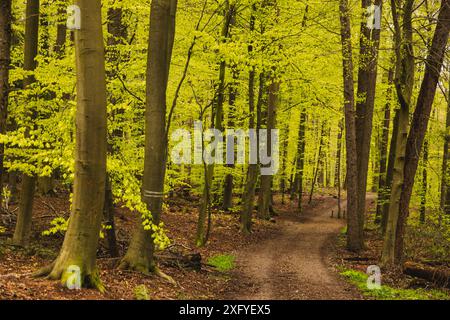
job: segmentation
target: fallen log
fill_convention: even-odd
[[[438,268],[425,265],[413,262],[405,262],[403,272],[408,275],[424,279],[443,287],[450,288],[450,271],[446,268]]]
[[[170,252],[172,253],[167,253],[158,255],[158,259],[162,265],[184,269],[192,269],[197,271],[201,270],[201,262],[202,258],[200,253],[183,254],[178,253],[174,253]]]

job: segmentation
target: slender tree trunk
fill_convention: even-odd
[[[306,110],[307,109],[303,108],[300,119],[299,131],[298,152],[297,159],[298,163],[297,167],[298,181],[298,210],[299,214],[302,214],[303,208],[303,184],[305,159],[306,141],[305,139],[306,135],[306,123],[307,117]]]
[[[378,180],[378,195],[376,213],[376,223],[380,223],[382,219],[382,213],[384,202],[386,201],[387,187],[387,166],[389,137],[391,114],[392,86],[394,75],[394,70],[390,68],[388,75],[388,88],[386,92],[387,101],[384,107],[384,115],[380,147],[379,175]]]
[[[22,176],[22,183],[20,193],[19,212],[17,217],[17,221],[12,242],[16,245],[24,246],[28,244],[31,229],[32,219],[32,212],[34,196],[36,184],[36,177],[25,173]],[[37,65],[35,59],[38,52],[39,28],[39,0],[28,0],[26,7],[25,41],[24,58],[24,69],[30,71],[34,71]],[[31,85],[36,79],[32,76],[28,76],[23,83],[25,88]]]
[[[416,106],[406,147],[404,175],[404,181],[399,204],[399,214],[396,233],[395,248],[395,263],[399,264],[403,262],[404,246],[404,239],[406,223],[409,212],[409,206],[420,155],[422,149],[432,107],[442,66],[450,31],[450,0],[443,0],[441,6],[429,54],[426,60],[426,65],[424,77],[419,93]]]
[[[101,15],[101,0],[78,0],[74,3],[80,8],[82,25],[80,30],[75,31],[75,40],[77,76],[76,150],[75,155],[75,173],[71,216],[62,247],[58,256],[53,264],[47,269],[43,269],[39,274],[44,275],[48,273],[50,279],[60,279],[63,285],[67,285],[67,281],[73,271],[74,266],[79,267],[81,274],[81,282],[84,287],[93,287],[103,292],[104,288],[101,282],[96,265],[96,255],[104,205],[105,190],[107,142],[106,105],[105,56],[104,48]]]
[[[267,155],[273,156],[272,143],[272,135],[271,130],[275,129],[276,119],[276,112],[278,107],[279,101],[279,97],[280,83],[272,78],[271,82],[268,88],[268,95],[267,126]],[[261,175],[261,186],[259,195],[258,206],[258,217],[262,219],[269,219],[270,217],[272,201],[272,187],[273,175]]]
[[[323,162],[322,157],[323,159],[323,155],[322,153],[325,128],[325,121],[322,125],[319,141],[319,145],[316,163],[313,176],[313,180],[311,186],[310,194],[309,195],[309,199],[308,203],[311,204],[313,197],[315,187],[318,177],[318,175],[322,166]]]
[[[122,21],[123,8],[117,7],[108,9],[108,25],[107,23],[108,34],[107,45],[108,43],[107,54],[107,59],[112,67],[112,70],[108,70],[107,73],[108,78],[112,79],[118,76],[118,69],[117,64],[120,63],[119,58],[119,51],[117,45],[124,44],[127,36],[127,30]],[[113,193],[109,173],[107,175],[105,189],[104,219],[107,226],[106,235],[108,246],[110,257],[117,257],[119,254],[116,237],[115,218],[115,211]],[[113,131],[113,137],[118,138],[124,136],[121,127]],[[112,144],[108,142],[108,154],[114,154],[115,151]],[[123,110],[115,110],[113,116],[115,118],[124,113]],[[111,104],[116,104],[116,97],[110,95]]]
[[[258,164],[249,164],[244,190],[242,196],[241,225],[241,229],[242,233],[247,234],[251,233],[252,219],[252,215],[254,207],[255,190],[258,176]],[[256,77],[255,69],[252,67],[249,73],[248,89],[249,117],[249,129],[256,129],[256,139],[258,139],[258,133],[259,135],[257,124],[260,123],[255,123],[255,75]],[[255,28],[255,17],[256,5],[253,3],[250,19],[250,32],[253,32]],[[253,51],[253,46],[250,42],[248,49],[249,54],[251,55]]]
[[[228,127],[233,129],[234,125],[234,115],[236,111],[236,107],[235,104],[237,96],[237,92],[238,74],[235,67],[232,70],[233,78],[233,82],[230,86],[229,91],[229,104],[230,108],[228,118]],[[232,173],[228,173],[225,178],[224,186],[223,205],[223,209],[226,211],[233,207],[233,195],[234,181]],[[233,170],[235,166],[233,165],[227,165],[229,170]]]
[[[426,219],[426,204],[427,198],[428,178],[428,174],[427,169],[429,153],[429,145],[428,140],[425,140],[424,145],[423,159],[422,184],[421,196],[420,211],[419,209],[420,215],[420,223],[424,223]]]
[[[11,60],[11,39],[12,31],[11,27],[12,21],[12,11],[11,0],[0,0],[0,135],[6,134],[7,129],[6,124],[8,112],[9,77],[9,71]],[[0,191],[3,189],[3,183],[5,178],[4,173],[4,156],[5,148],[4,144],[0,144]],[[2,193],[0,192],[0,204],[2,200]]]
[[[337,144],[336,161],[335,174],[335,182],[334,184],[336,188],[337,186],[338,192],[338,219],[341,219],[342,210],[341,209],[341,169],[342,147],[342,143],[343,131],[344,127],[343,120],[340,120],[339,123],[338,127]]]
[[[144,171],[142,186],[142,199],[152,216],[152,224],[159,226],[164,194],[164,185],[166,165],[166,136],[165,132],[166,126],[166,92],[168,84],[169,73],[175,28],[175,16],[177,4],[177,0],[153,0],[151,5],[150,28],[147,73],[146,133]],[[138,221],[128,250],[120,265],[120,269],[129,269],[146,273],[158,271],[154,256],[155,246],[152,231],[145,230],[141,216]]]
[[[360,230],[360,224],[358,214],[358,178],[357,171],[358,167],[356,139],[355,106],[353,79],[353,65],[351,35],[351,25],[349,15],[349,11],[348,0],[340,0],[340,11],[341,37],[343,57],[344,100],[344,109],[346,133],[347,167],[346,188],[347,186],[347,226],[347,249],[354,251],[360,251],[364,246],[363,239]]]
[[[450,182],[449,177],[449,163],[450,155],[449,157],[450,135],[450,76],[449,79],[449,88],[447,93],[448,95],[447,107],[446,116],[446,121],[445,126],[446,124],[444,140],[443,155],[441,184],[440,207],[441,211],[440,218],[441,221],[442,217],[442,213],[450,214],[450,210],[449,183]],[[448,70],[450,71],[450,66]]]
[[[205,230],[205,225],[208,215],[208,211],[210,206],[211,194],[211,188],[214,178],[214,164],[208,164],[205,169],[205,183],[203,187],[203,195],[201,201],[197,226],[196,241],[196,246],[203,246],[207,243],[210,227],[210,221],[208,218],[208,225]],[[212,127],[222,132],[223,130],[223,108],[225,97],[225,84],[226,64],[225,60],[221,60],[219,67],[219,78],[216,90],[217,94],[217,98],[213,109],[211,121],[212,123]],[[226,41],[229,37],[231,24],[235,7],[226,0],[225,5],[224,22],[222,28],[221,37],[222,41]]]
[[[64,2],[59,4],[58,11],[58,18],[57,31],[56,42],[54,48],[55,53],[60,57],[63,53],[65,49],[65,45],[67,37],[67,31],[65,15],[67,4]]]

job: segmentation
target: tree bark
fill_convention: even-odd
[[[271,139],[272,137],[271,130],[275,129],[276,119],[276,112],[278,107],[279,101],[279,97],[280,83],[274,79],[270,79],[271,82],[268,87],[268,104],[266,124],[267,130],[267,148],[266,148],[268,155],[272,156],[274,151],[271,147],[272,144]],[[258,217],[262,219],[270,219],[271,208],[272,202],[272,187],[273,175],[261,175],[261,184],[258,202]]]
[[[12,11],[11,0],[1,0],[0,3],[0,134],[6,134],[7,129],[6,124],[8,112],[9,79],[9,71],[11,60],[11,40],[12,30],[11,26],[12,22]],[[4,156],[5,148],[4,144],[0,144],[0,190],[2,190],[5,177],[4,173]],[[2,195],[0,192],[0,204],[2,200]]]
[[[426,219],[426,203],[427,199],[428,179],[428,174],[427,169],[429,153],[429,145],[428,140],[425,140],[424,145],[424,149],[422,163],[423,168],[422,175],[422,185],[420,197],[421,197],[420,210],[419,209],[420,215],[420,223],[424,223]]]
[[[149,42],[147,72],[146,115],[146,123],[144,173],[142,185],[142,199],[151,213],[153,224],[159,225],[163,201],[165,175],[167,158],[166,148],[167,142],[165,133],[166,125],[166,96],[175,28],[175,16],[177,5],[177,0],[154,0],[151,4]],[[125,256],[121,261],[120,268],[134,270],[144,273],[154,272],[158,271],[154,256],[155,248],[152,231],[146,231],[141,216],[138,221],[129,247]]]
[[[96,265],[96,255],[103,211],[105,192],[107,140],[106,113],[105,53],[104,48],[101,15],[101,0],[78,0],[74,3],[79,6],[81,13],[81,29],[75,31],[75,40],[77,75],[77,95],[75,173],[71,214],[68,227],[60,253],[53,264],[47,269],[41,270],[40,275],[48,274],[49,278],[61,281],[62,285],[67,285],[67,280],[72,273],[71,269],[74,265],[80,268],[82,286],[96,288],[103,292],[104,288],[101,282]]]
[[[380,29],[376,29],[370,30],[367,26],[367,19],[362,19],[361,25],[360,50],[358,77],[358,87],[356,103],[356,135],[358,170],[358,204],[357,209],[358,213],[359,225],[358,229],[361,238],[363,236],[365,218],[366,196],[369,160],[370,152],[375,95],[377,74],[378,56],[378,52],[380,40]],[[372,0],[362,0],[362,10],[366,12]],[[379,6],[381,13],[382,4],[382,0],[376,0],[375,5]]]
[[[376,223],[381,223],[382,217],[383,206],[386,200],[387,191],[387,168],[389,137],[391,114],[392,90],[392,86],[394,75],[394,70],[391,68],[388,73],[388,88],[386,92],[386,103],[384,107],[384,116],[383,123],[380,146],[379,174],[378,181],[378,189],[376,215]]]
[[[205,183],[203,187],[203,193],[200,206],[197,226],[196,239],[196,245],[200,247],[205,245],[208,239],[210,224],[205,228],[211,197],[211,188],[214,177],[214,164],[209,164],[205,166]],[[222,60],[219,65],[219,78],[216,89],[217,97],[212,113],[211,121],[212,123],[212,128],[219,130],[221,133],[223,130],[223,108],[225,97],[225,87],[226,61]],[[235,7],[226,0],[225,2],[224,21],[222,27],[221,38],[224,43],[229,37],[230,29]]]
[[[234,125],[234,115],[236,111],[236,107],[235,104],[238,92],[237,91],[238,77],[238,73],[236,70],[236,66],[232,68],[233,79],[233,83],[230,84],[229,93],[229,104],[230,108],[228,116],[228,127],[233,129]],[[223,203],[223,209],[226,211],[230,210],[233,206],[233,195],[234,181],[232,173],[228,173],[225,178],[224,186]],[[235,166],[233,165],[227,165],[229,170],[233,170]]]
[[[242,195],[242,208],[240,216],[241,224],[241,232],[245,234],[251,233],[253,207],[254,207],[255,190],[258,176],[258,164],[249,164],[244,191]],[[248,91],[249,115],[249,129],[256,129],[256,139],[258,139],[258,129],[257,125],[260,123],[255,122],[255,79],[256,73],[253,66],[249,72]],[[253,32],[255,28],[255,16],[256,6],[254,3],[251,9],[250,24],[249,28],[250,32]],[[248,47],[248,53],[251,55],[253,51],[253,46],[251,42]]]
[[[447,94],[447,106],[445,127],[444,144],[443,150],[442,171],[441,184],[440,207],[441,212],[440,217],[440,221],[442,218],[442,213],[450,214],[450,210],[449,183],[449,163],[450,155],[449,157],[450,135],[450,76],[449,79],[449,88]],[[450,66],[448,70],[450,71]]]
[[[357,170],[358,166],[357,157],[356,134],[354,89],[353,82],[353,65],[351,35],[351,26],[350,22],[348,0],[340,0],[340,13],[341,37],[343,60],[344,99],[344,108],[346,135],[347,163],[347,174],[346,178],[347,196],[347,248],[352,251],[359,251],[364,248],[363,238],[359,228],[358,205],[358,179]]]
[[[19,212],[17,218],[17,222],[12,242],[16,245],[23,246],[28,244],[31,230],[32,218],[32,212],[36,182],[36,177],[25,173],[22,176],[22,183],[20,193]],[[32,71],[36,69],[37,63],[35,59],[38,53],[39,31],[39,0],[28,0],[26,6],[25,42],[24,55],[24,70]],[[31,85],[35,80],[34,76],[27,76],[24,81],[24,86],[25,88]]]
[[[394,24],[394,41],[396,56],[396,76],[394,81],[400,106],[398,113],[398,129],[396,138],[395,153],[395,158],[393,166],[393,172],[388,214],[386,218],[386,229],[384,239],[381,261],[383,265],[391,265],[394,261],[394,255],[396,232],[401,191],[403,185],[406,143],[408,133],[409,117],[409,112],[414,82],[415,61],[413,50],[412,35],[413,31],[412,24],[412,16],[414,0],[406,0],[402,9],[403,14],[402,25],[400,24],[396,1],[392,0],[391,5]]]
[[[306,143],[305,139],[306,133],[306,123],[307,117],[306,110],[307,109],[303,108],[300,118],[299,133],[298,149],[297,162],[298,160],[297,166],[297,170],[298,180],[297,178],[298,188],[297,190],[298,194],[298,210],[299,214],[302,214],[303,208],[303,188],[305,157]]]
[[[430,51],[425,63],[426,67],[416,106],[406,147],[404,174],[404,181],[399,204],[398,222],[396,227],[395,252],[395,263],[400,264],[403,260],[404,248],[404,237],[407,218],[409,214],[409,206],[413,188],[414,181],[423,144],[436,91],[439,78],[443,63],[444,56],[450,32],[450,0],[443,0],[438,18],[436,27],[431,46]]]

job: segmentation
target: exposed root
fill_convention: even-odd
[[[154,271],[155,275],[156,275],[167,281],[173,285],[177,286],[177,282],[170,276],[164,273],[157,267],[156,267]]]
[[[55,261],[54,260],[51,264],[44,267],[38,270],[32,274],[32,277],[37,278],[46,277],[50,276],[49,275],[53,269],[55,265]]]
[[[63,287],[67,287],[69,277],[74,273],[67,271],[65,271],[64,268],[60,268],[56,267],[56,260],[49,265],[44,267],[32,274],[32,277],[37,278],[45,278],[51,280],[59,280]],[[98,270],[94,270],[94,271],[88,274],[82,274],[81,279],[81,286],[85,288],[97,289],[99,292],[103,293],[106,291],[105,287],[100,279]]]

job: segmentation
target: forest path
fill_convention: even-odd
[[[306,205],[302,216],[297,215],[295,206],[276,206],[279,216],[275,219],[280,226],[279,231],[271,238],[236,253],[238,267],[234,274],[235,278],[230,287],[231,292],[228,293],[230,299],[248,299],[253,300],[276,299],[314,300],[327,299],[362,299],[357,289],[340,278],[336,271],[332,268],[330,260],[337,235],[345,225],[345,221],[330,217],[333,209],[336,218],[337,206],[337,200],[330,196],[326,196],[315,199],[311,205]],[[345,200],[341,206],[345,210]]]

